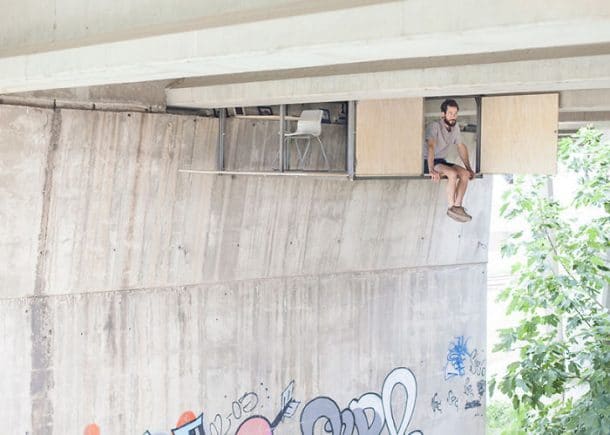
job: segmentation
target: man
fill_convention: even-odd
[[[456,101],[452,99],[446,99],[441,105],[441,119],[429,124],[426,130],[425,142],[423,147],[424,163],[424,173],[429,173],[434,182],[438,182],[441,176],[446,176],[448,180],[447,187],[447,194],[448,206],[447,215],[458,222],[469,222],[472,218],[461,205],[470,179],[474,178],[474,173],[470,165],[468,151],[462,141],[457,120],[459,107]],[[458,153],[465,167],[446,161],[447,154],[452,146],[457,146]]]

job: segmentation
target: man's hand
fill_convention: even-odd
[[[439,180],[440,182],[440,176],[441,174],[437,171],[433,169],[430,172],[431,177],[432,181],[438,182]]]
[[[466,168],[469,173],[469,179],[471,180],[475,178],[475,174],[473,170],[470,168]]]

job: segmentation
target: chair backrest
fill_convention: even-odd
[[[303,110],[297,122],[297,128],[295,133],[304,134],[309,134],[315,136],[319,136],[321,133],[321,123],[323,114],[322,110]]]

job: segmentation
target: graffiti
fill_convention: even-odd
[[[485,380],[486,368],[485,351],[470,346],[470,338],[464,335],[459,335],[450,340],[443,368],[444,373],[443,376],[444,380],[453,382],[460,377],[464,377],[464,383],[463,390],[454,385],[452,389],[447,390],[446,404],[458,411],[482,407],[481,404],[486,392],[486,385]],[[431,404],[434,415],[441,412],[440,406],[439,393],[437,392],[432,399]],[[482,416],[483,412],[475,412],[474,416]],[[464,404],[463,408],[460,407]]]
[[[485,384],[485,379],[481,379],[478,383],[477,381],[477,390],[479,394],[479,398],[483,397],[485,394],[486,385]]]
[[[241,424],[237,430],[236,435],[271,435],[276,427],[286,418],[291,418],[294,414],[299,406],[300,402],[293,399],[294,383],[294,379],[287,387],[282,394],[280,411],[273,421],[272,423],[265,417],[260,415],[252,416],[247,419]]]
[[[464,393],[465,395],[470,397],[474,397],[473,387],[471,383],[469,378],[466,378],[464,388]]]
[[[459,409],[459,401],[458,397],[454,394],[452,390],[449,390],[447,397],[447,404],[448,402],[449,406],[452,406],[456,408],[456,410]]]
[[[447,361],[445,367],[445,379],[447,380],[457,376],[465,376],[465,359],[470,356],[470,352],[468,350],[468,340],[464,338],[464,336],[455,337],[455,342],[450,343],[450,347],[447,356]]]
[[[435,393],[431,400],[431,406],[434,414],[438,413],[436,412],[442,413],[441,404],[441,402],[438,397],[438,393]]]
[[[198,417],[191,411],[185,411],[180,417],[176,425],[177,427],[171,430],[171,435],[206,435],[204,428],[204,418],[203,413]],[[142,435],[169,435],[164,432],[158,432],[152,433],[148,430]]]
[[[100,430],[98,425],[94,423],[93,423],[86,426],[84,431],[84,435],[100,435]]]
[[[316,429],[323,429],[327,434],[338,435],[423,435],[420,430],[408,431],[415,409],[417,397],[417,384],[415,376],[408,368],[400,367],[391,371],[384,379],[380,393],[369,392],[351,400],[346,408],[342,409],[332,398],[324,396],[317,397],[310,401],[303,407],[299,421],[301,435],[313,435]],[[294,416],[301,402],[294,399],[295,380],[292,380],[281,394],[279,411],[272,421],[260,414],[249,415],[257,409],[262,409],[258,394],[252,391],[231,402],[231,411],[223,417],[220,413],[216,414],[206,431],[207,422],[202,412],[197,418],[191,410],[182,413],[171,433],[146,431],[143,435],[272,435],[282,422]],[[441,402],[437,394],[431,399],[434,412],[442,413]],[[93,424],[86,427],[86,435],[100,435],[99,428]],[[405,395],[395,393],[403,388]],[[457,396],[454,404],[457,408]]]
[[[238,399],[233,401],[231,405],[231,412],[224,416],[220,414],[216,414],[210,425],[209,431],[211,435],[227,435],[233,426],[233,422],[237,422],[247,414],[248,414],[255,410],[259,402],[259,396],[254,392],[247,392]]]
[[[387,375],[383,383],[381,395],[371,392],[351,401],[348,408],[342,410],[333,399],[325,396],[318,397],[307,403],[301,414],[300,423],[302,435],[313,435],[316,424],[319,420],[325,421],[324,430],[328,433],[335,435],[352,435],[355,428],[359,435],[379,435],[386,427],[390,435],[405,435],[413,415],[417,397],[417,386],[414,374],[407,368],[401,367],[393,370]],[[401,386],[406,392],[406,401],[403,412],[398,412],[402,417],[401,421],[396,421],[392,410],[394,389]],[[422,434],[420,430],[409,432],[409,435]],[[368,409],[372,415],[371,419],[366,415]]]
[[[378,434],[383,428],[385,419],[384,418],[383,399],[379,394],[373,393],[366,393],[358,399],[353,399],[349,404],[349,408],[353,416],[353,425],[358,428],[359,434]],[[369,422],[366,411],[370,410],[372,414],[372,421]],[[345,415],[349,415],[347,411]]]
[[[178,420],[176,424],[176,427],[180,427],[195,420],[197,417],[191,410],[183,412],[183,413]]]
[[[204,424],[203,412],[202,414],[194,420],[188,422],[181,426],[171,430],[172,435],[205,435]]]
[[[474,401],[470,401],[465,404],[465,410],[478,407],[482,406],[479,400],[472,400]]]
[[[477,349],[474,349],[470,356],[470,363],[469,370],[472,375],[485,377],[486,373],[486,359],[480,359],[480,357]]]

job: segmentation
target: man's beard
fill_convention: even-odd
[[[445,124],[449,127],[452,127],[456,125],[456,120],[447,120],[445,117],[444,120]]]

